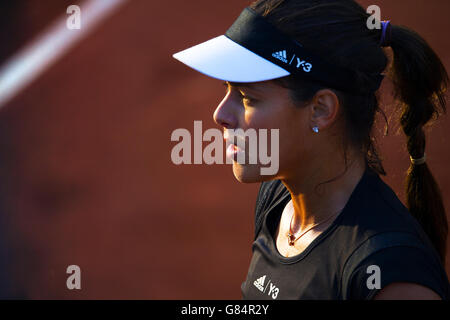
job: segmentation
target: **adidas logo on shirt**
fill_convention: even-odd
[[[284,63],[288,63],[287,59],[286,50],[281,50],[283,51],[275,52],[273,53],[272,56],[284,62]]]
[[[253,283],[256,288],[264,294],[266,293],[267,289],[269,289],[267,293],[268,296],[272,297],[272,299],[276,299],[277,298],[280,291],[280,290],[269,278],[266,284],[265,282],[266,278],[266,275],[263,276],[255,280]]]
[[[254,286],[260,290],[262,293],[264,290],[264,283],[266,276],[266,275],[263,276],[257,279],[253,282]]]

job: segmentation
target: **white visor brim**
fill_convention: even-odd
[[[194,69],[208,76],[218,79],[233,82],[257,82],[270,80],[283,77],[290,75],[289,72],[275,64],[263,58],[233,41],[224,35],[222,35],[177,53],[173,55],[174,58]]]

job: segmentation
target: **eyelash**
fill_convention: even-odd
[[[248,97],[244,95],[239,91],[239,93],[243,101],[247,101],[248,104],[253,104],[257,101],[255,99]],[[223,84],[227,89],[228,92],[228,85],[225,81]]]

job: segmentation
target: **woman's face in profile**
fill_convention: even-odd
[[[226,144],[233,143],[230,132],[240,128],[243,132],[256,131],[258,152],[251,151],[250,135],[245,135],[245,146],[236,142],[237,146],[232,146],[227,149],[227,156],[233,159],[233,172],[237,180],[245,183],[265,181],[275,179],[285,179],[301,170],[302,164],[311,159],[311,145],[309,138],[312,134],[309,108],[294,104],[289,94],[289,90],[278,85],[271,81],[243,83],[225,83],[227,87],[226,95],[215,111],[213,116],[216,123],[224,127],[224,138],[228,140]],[[276,167],[276,173],[263,174],[261,168]],[[249,163],[249,151],[257,157],[256,165]],[[271,164],[267,164],[267,160],[262,161],[261,153],[269,155]],[[245,162],[236,159],[238,150],[241,155],[245,154]],[[264,135],[260,129],[267,129],[267,139],[260,139]],[[278,139],[274,139],[274,129],[278,129],[279,134]]]

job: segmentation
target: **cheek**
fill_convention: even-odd
[[[294,164],[305,159],[310,149],[310,140],[309,138],[310,134],[308,130],[309,126],[307,114],[302,110],[296,110],[286,115],[280,123],[280,137],[279,142],[280,166]]]
[[[242,126],[244,129],[249,128],[259,129],[262,128],[269,128],[270,122],[270,116],[263,110],[256,108],[245,108],[244,111],[244,122]]]
[[[245,122],[244,127],[248,128],[261,129],[280,129],[286,126],[288,120],[290,116],[288,110],[285,105],[278,103],[280,102],[274,101],[276,102],[268,102],[260,103],[252,107],[245,107],[244,116],[244,120]]]
[[[245,123],[244,127],[257,129],[268,129],[268,149],[272,150],[270,134],[271,129],[279,129],[279,135],[278,146],[280,161],[280,166],[283,162],[289,167],[289,163],[293,163],[303,158],[308,151],[310,147],[308,143],[310,139],[308,139],[308,116],[305,108],[300,108],[285,104],[278,104],[264,107],[266,108],[252,108],[245,111]]]
[[[258,107],[247,108],[245,109],[243,118],[244,122],[241,127],[244,129],[252,128],[257,130],[260,129],[279,129],[280,145],[280,150],[282,145],[288,147],[297,146],[298,142],[303,140],[307,133],[308,124],[307,119],[308,115],[307,114],[306,108],[298,108],[286,103],[274,103],[270,104],[265,104]]]

